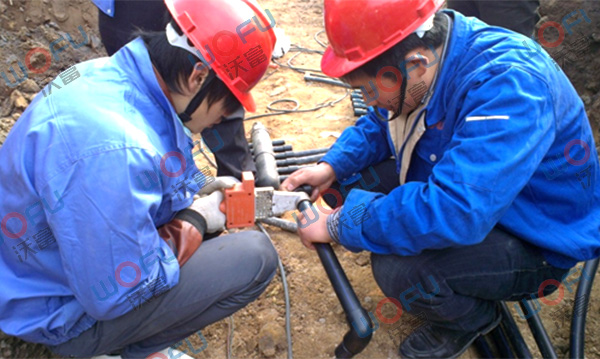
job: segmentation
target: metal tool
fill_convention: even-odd
[[[309,198],[306,192],[289,192],[276,190],[272,187],[255,187],[255,181],[252,172],[242,172],[242,182],[235,185],[233,188],[225,190],[226,224],[227,228],[235,228],[246,227],[254,225],[255,220],[281,216],[288,211],[295,210],[299,202]]]

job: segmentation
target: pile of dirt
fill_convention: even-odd
[[[20,74],[19,61],[24,65],[27,53],[37,47],[49,50],[53,42],[69,34],[76,44],[83,43],[83,31],[90,41],[76,49],[68,40],[56,43],[56,47],[67,46],[43,73],[29,72],[28,80],[10,88],[0,76],[0,96],[5,99],[0,103],[0,143],[40,87],[46,84],[61,71],[81,61],[105,55],[99,40],[95,7],[87,0],[52,1],[0,0],[0,71],[11,77],[10,66]],[[291,299],[291,322],[294,354],[298,358],[329,358],[348,328],[345,316],[315,252],[304,249],[296,235],[268,227],[287,273]],[[577,24],[559,47],[548,49],[570,78],[585,103],[599,143],[600,111],[600,96],[598,51],[600,14],[593,1],[574,1],[542,0],[542,21],[561,21],[569,13],[582,8],[590,21]],[[283,287],[280,277],[276,277],[261,297],[233,316],[233,337],[230,343],[232,358],[286,357]],[[297,150],[328,147],[336,140],[335,135],[355,122],[349,97],[337,103],[314,112],[292,114],[259,119],[270,131],[272,138],[283,138]],[[276,99],[291,98],[297,100],[301,109],[336,100],[345,95],[347,91],[340,87],[305,81],[302,74],[283,66],[270,71],[254,91],[259,114],[268,113],[267,105]],[[284,28],[294,44],[308,49],[324,50],[313,38],[323,28],[323,0],[304,0],[288,1],[262,0],[261,4],[273,14],[279,27]],[[354,254],[336,246],[336,252],[359,298],[367,310],[374,313],[377,305],[384,296],[377,286],[371,273],[369,253]],[[399,342],[420,323],[417,318],[404,313],[395,324],[381,324],[367,348],[358,358],[396,358]],[[202,336],[196,334],[180,347],[199,358],[227,357],[231,321],[225,319],[202,330]],[[561,357],[567,354],[569,328],[567,312],[573,305],[572,294],[566,291],[564,300],[556,306],[542,305],[541,315]],[[15,338],[0,335],[0,358],[47,358],[54,357],[42,346],[25,343]],[[587,357],[600,357],[600,337],[593,336],[600,326],[600,301],[594,299],[600,295],[600,289],[596,285],[589,310],[586,352]],[[288,63],[301,68],[319,69],[320,54],[304,52]],[[522,318],[514,312],[531,348],[536,346]],[[554,41],[560,34],[549,27],[545,32],[546,41]],[[33,68],[44,67],[43,58],[34,54],[31,58]],[[395,313],[391,303],[383,306],[384,316],[393,317]],[[279,62],[285,65],[295,53],[290,53]],[[590,40],[582,51],[581,35]],[[248,131],[254,121],[245,124]],[[470,351],[464,357],[476,357]],[[325,41],[322,33],[318,38]]]

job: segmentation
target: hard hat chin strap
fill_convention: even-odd
[[[401,86],[400,89],[400,96],[398,105],[396,111],[395,110],[392,118],[390,118],[390,121],[398,117],[402,112],[405,99],[406,95],[407,79],[407,75],[404,75],[406,71],[405,72],[405,67],[403,72],[401,69],[402,74],[403,73]]]
[[[188,122],[192,119],[191,116],[198,108],[202,102],[208,94],[209,85],[215,77],[215,73],[210,69],[206,78],[202,84],[200,89],[192,99],[183,112],[178,114],[180,120],[184,123]]]

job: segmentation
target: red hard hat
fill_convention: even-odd
[[[177,24],[206,62],[247,110],[253,112],[257,108],[250,91],[258,82],[267,70],[275,44],[276,38],[274,31],[275,22],[270,13],[269,17],[254,0],[165,0],[166,5]]]
[[[354,70],[383,53],[407,37],[435,13],[443,5],[443,0],[325,0],[324,11],[326,31],[330,44],[326,50],[321,62],[322,71],[326,74],[333,77],[340,77]]]

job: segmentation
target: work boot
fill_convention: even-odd
[[[399,349],[399,353],[402,358],[422,359],[439,358],[455,358],[462,354],[480,335],[485,335],[495,328],[501,322],[501,316],[497,315],[493,322],[474,332],[467,332],[442,328],[431,325],[427,325],[418,329],[407,337],[401,344]]]

